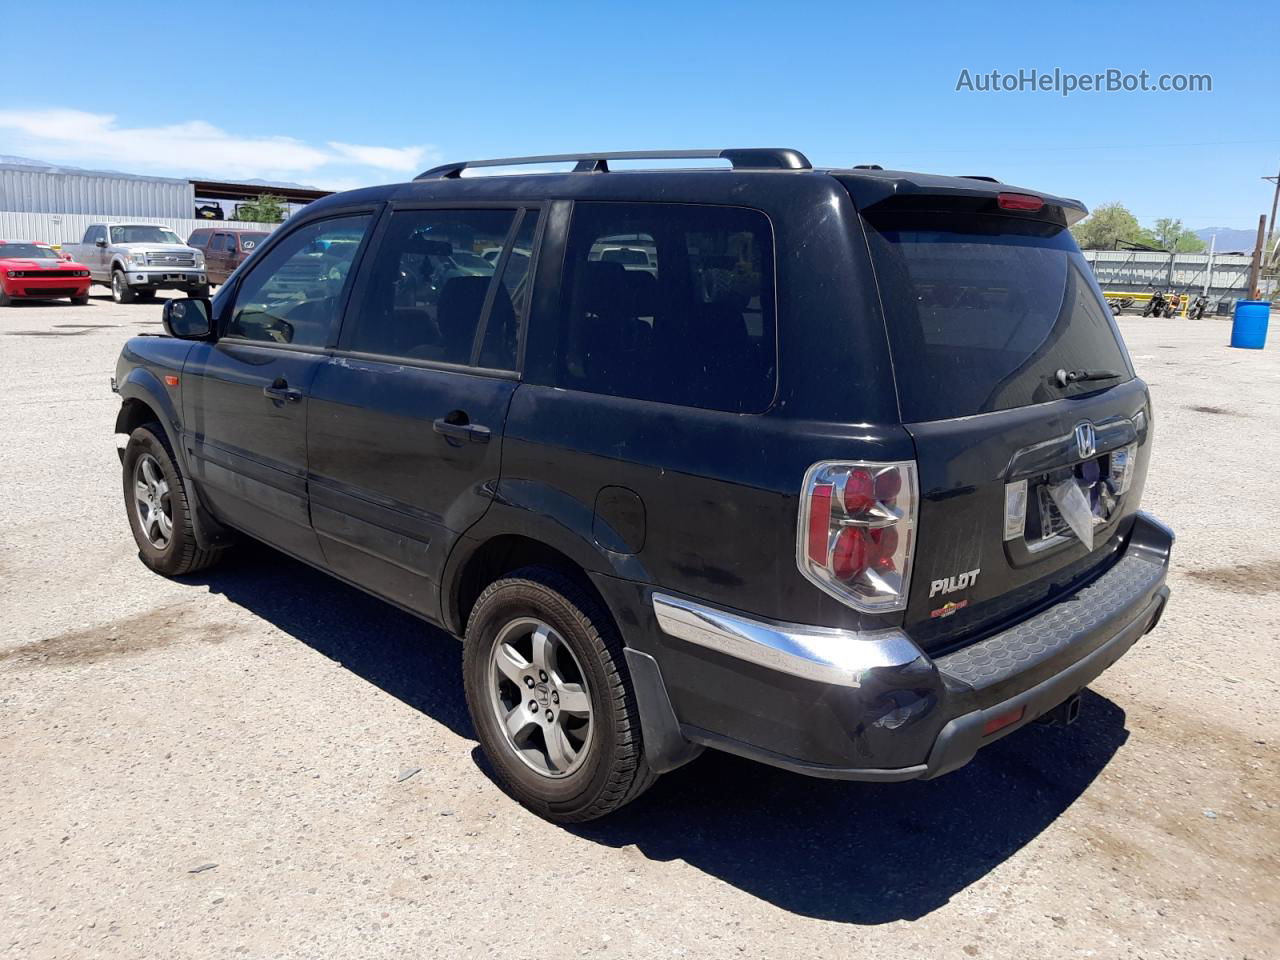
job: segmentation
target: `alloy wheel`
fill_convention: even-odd
[[[173,529],[169,486],[158,462],[151,454],[144,453],[137,460],[133,471],[135,509],[140,528],[150,544],[158,550],[165,550],[172,540]]]
[[[585,675],[574,654],[561,635],[545,622],[532,618],[519,618],[507,624],[497,635],[491,651],[489,676],[490,706],[497,724],[514,754],[533,771],[550,778],[564,778],[578,769],[587,757],[591,740],[592,710]]]

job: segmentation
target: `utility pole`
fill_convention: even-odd
[[[1275,177],[1263,177],[1264,181],[1273,182],[1276,184],[1270,218],[1268,237],[1275,237],[1277,207],[1280,202],[1280,171]]]
[[[1280,203],[1280,171],[1273,177],[1263,177],[1264,181],[1275,182],[1275,187],[1267,237],[1275,246],[1276,238],[1276,227],[1277,207]],[[1267,252],[1264,248],[1260,254],[1260,273],[1264,273],[1268,270],[1269,261]]]
[[[1208,297],[1212,283],[1216,245],[1216,231],[1211,237],[1211,242],[1202,295]]]
[[[1265,214],[1259,217],[1256,248],[1251,262],[1249,283],[1250,299],[1256,300],[1260,297],[1259,280],[1265,243],[1265,234],[1267,219]]]

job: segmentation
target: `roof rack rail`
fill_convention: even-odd
[[[855,164],[852,169],[884,170],[883,166],[879,164],[869,163],[865,164]]]
[[[812,165],[804,155],[794,149],[784,148],[727,148],[729,149],[605,152],[578,154],[564,154],[491,159],[448,163],[437,166],[418,175],[415,180],[458,178],[464,169],[490,167],[575,162],[574,173],[597,172],[609,172],[609,161],[622,160],[721,159],[729,161],[733,169],[769,169],[802,170],[812,169]]]
[[[960,175],[960,178],[965,179],[971,179],[995,183],[1001,183],[998,179],[990,176],[982,175]]]

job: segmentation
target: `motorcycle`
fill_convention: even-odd
[[[1209,301],[1207,297],[1203,295],[1199,295],[1194,300],[1188,312],[1188,318],[1194,320],[1202,319],[1207,309]]]
[[[1124,310],[1133,304],[1135,297],[1126,296],[1124,297],[1108,297],[1107,302],[1114,316],[1118,316],[1122,314]]]
[[[1180,294],[1174,293],[1169,299],[1162,316],[1166,319],[1173,318],[1177,313],[1181,307],[1182,303],[1182,298]]]
[[[1144,309],[1142,315],[1144,318],[1154,316],[1158,318],[1164,315],[1168,305],[1168,299],[1163,291],[1156,291],[1152,295]]]

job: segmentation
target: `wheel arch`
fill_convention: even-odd
[[[594,585],[584,566],[562,551],[537,538],[521,533],[499,533],[480,540],[467,538],[459,542],[448,564],[441,593],[443,623],[453,634],[462,636],[472,609],[479,596],[489,584],[520,568],[535,565],[550,567],[569,577],[599,601],[601,607],[612,614],[609,605]]]
[[[115,433],[128,434],[148,421],[158,422],[165,431],[169,442],[185,466],[180,440],[181,435],[179,414],[175,403],[156,375],[144,367],[139,366],[130,371],[124,382],[119,385],[119,393],[122,402],[115,424]]]
[[[187,464],[185,447],[182,442],[182,428],[177,406],[156,375],[147,368],[139,366],[134,368],[118,387],[122,403],[116,419],[114,433],[128,435],[140,426],[156,422],[164,433],[182,474],[191,508],[191,518],[197,542],[202,549],[211,549],[226,545],[234,535],[210,513]],[[123,460],[123,448],[120,453]]]
[[[476,579],[498,570],[498,575],[528,563],[543,563],[570,572],[594,594],[620,627],[618,612],[592,581],[595,576],[603,575],[647,583],[651,579],[637,555],[608,550],[596,540],[598,522],[593,503],[583,502],[569,492],[541,481],[502,479],[488,511],[452,547],[441,577],[441,622],[458,637],[464,632],[471,604],[487,584],[482,582],[476,590]],[[512,564],[510,557],[523,561]]]

